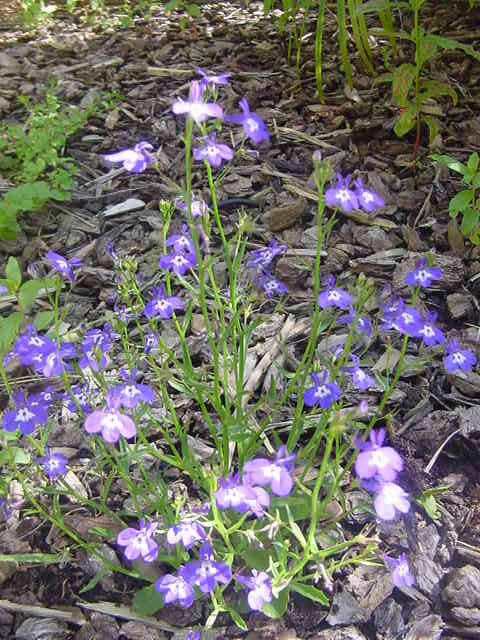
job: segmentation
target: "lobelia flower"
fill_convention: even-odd
[[[339,206],[344,212],[349,212],[353,209],[359,209],[359,204],[356,192],[349,188],[351,177],[349,174],[344,178],[339,172],[337,175],[337,181],[335,185],[327,190],[324,195],[326,203],[331,207]]]
[[[358,476],[362,479],[370,479],[377,475],[383,481],[390,482],[396,479],[398,473],[402,471],[403,467],[403,461],[399,453],[391,447],[383,447],[386,433],[384,428],[377,431],[371,430],[368,443],[356,438],[355,445],[362,450],[355,462],[355,470]]]
[[[170,235],[167,239],[165,243],[166,247],[173,247],[174,253],[194,253],[195,249],[194,244],[188,229],[187,225],[183,224],[182,227],[182,233]]]
[[[253,496],[249,491],[245,496],[243,505],[237,509],[241,512],[251,511],[256,518],[263,518],[266,510],[270,507],[270,496],[261,486],[252,486]],[[245,484],[247,480],[243,479],[242,482]]]
[[[115,389],[115,393],[118,394],[120,404],[129,408],[134,408],[139,402],[150,403],[155,399],[155,394],[151,387],[144,384],[136,383],[135,380],[137,369],[133,368],[130,375],[124,368],[120,372],[123,379],[126,382]]]
[[[188,550],[192,548],[197,541],[206,539],[206,532],[200,524],[196,522],[181,522],[168,528],[166,538],[168,544],[175,545],[179,542]]]
[[[168,319],[172,317],[174,311],[183,309],[183,303],[177,296],[168,296],[165,292],[164,284],[159,287],[153,287],[152,291],[154,298],[145,305],[144,314],[147,318],[153,318],[159,316],[163,319]]]
[[[43,359],[34,362],[34,366],[37,371],[42,373],[46,377],[60,376],[65,371],[71,371],[72,367],[64,359],[71,359],[76,357],[77,353],[74,345],[69,343],[62,343],[58,349],[55,342],[55,351],[47,354]]]
[[[201,631],[195,631],[197,632],[189,631],[186,640],[201,640]]]
[[[418,337],[420,329],[421,329],[424,323],[421,315],[417,309],[413,307],[404,307],[394,320],[392,326],[398,331],[403,334],[408,334],[414,337]]]
[[[151,144],[145,141],[142,141],[134,145],[133,149],[131,148],[123,150],[113,153],[104,155],[105,160],[112,163],[121,162],[124,169],[133,173],[139,173],[144,172],[148,165],[155,162],[155,156],[149,152],[154,148]]]
[[[235,114],[226,116],[224,121],[239,124],[241,124],[246,135],[251,140],[256,144],[258,144],[265,140],[265,141],[269,141],[269,135],[265,124],[261,117],[255,113],[250,111],[248,103],[245,97],[240,100],[239,105],[242,110],[242,113]]]
[[[362,333],[371,338],[372,332],[372,327],[371,322],[369,318],[364,316],[356,316],[352,308],[349,313],[342,317],[337,319],[337,324],[344,324],[349,325],[353,324],[353,323],[356,318],[356,330],[360,333]]]
[[[32,405],[29,399],[26,398],[24,393],[20,391],[12,395],[15,408],[4,413],[2,420],[2,428],[8,432],[14,432],[19,427],[21,435],[29,435],[34,432],[36,425],[42,426],[45,425],[48,419],[48,412],[45,405],[37,404]]]
[[[326,380],[329,373],[325,370],[321,379],[318,373],[312,373],[312,378],[314,382],[314,386],[309,388],[304,391],[303,400],[305,405],[312,407],[318,405],[324,409],[328,409],[332,404],[340,399],[341,395],[341,391],[336,382],[327,383]]]
[[[202,217],[206,214],[208,210],[208,205],[201,199],[195,199],[193,193],[191,195],[191,214],[194,219]],[[186,202],[181,198],[177,198],[175,201],[176,207],[186,213],[188,212],[188,207]]]
[[[214,495],[216,504],[219,509],[232,509],[240,512],[244,512],[248,510],[247,499],[256,501],[257,497],[252,487],[247,484],[239,484],[239,474],[237,473],[225,478],[218,478],[218,488]]]
[[[407,513],[410,509],[410,503],[408,500],[408,494],[398,485],[392,482],[378,482],[374,480],[366,480],[362,482],[362,486],[368,490],[378,493],[374,499],[374,506],[377,516],[383,520],[390,521],[394,519],[397,511],[403,513]]]
[[[150,330],[145,334],[144,351],[147,356],[158,344],[158,336]]]
[[[270,603],[272,600],[272,594],[270,578],[266,572],[260,572],[254,569],[253,568],[251,577],[247,577],[239,575],[235,576],[235,579],[249,589],[247,599],[250,609],[254,611],[261,611],[265,603]]]
[[[325,284],[327,285],[327,289],[319,294],[318,299],[318,305],[322,308],[336,307],[345,310],[350,308],[353,302],[353,297],[343,289],[335,287],[335,277],[332,275],[327,278]]]
[[[189,608],[193,604],[195,597],[193,586],[184,578],[184,567],[180,567],[178,570],[178,575],[167,574],[158,579],[155,583],[155,591],[162,593],[164,604],[170,604],[177,602],[182,608]]]
[[[84,413],[89,413],[93,410],[90,402],[90,398],[92,391],[92,389],[89,383],[81,384],[71,386],[71,391]],[[64,397],[64,404],[69,411],[73,413],[77,413],[78,409],[69,392],[65,390]]]
[[[398,589],[404,585],[411,587],[416,583],[410,570],[407,558],[405,553],[402,553],[398,559],[393,558],[385,554],[383,560],[393,568],[392,577],[392,582]]]
[[[39,464],[43,464],[45,471],[50,479],[55,479],[59,475],[65,474],[67,470],[67,459],[65,455],[61,453],[50,453],[49,447],[45,447],[45,456],[36,459],[35,462]]]
[[[220,105],[213,103],[207,103],[203,102],[203,94],[204,88],[200,81],[192,81],[190,88],[189,100],[185,101],[180,99],[172,103],[172,111],[177,115],[188,115],[198,124],[209,118],[223,118],[223,110]]]
[[[83,356],[79,361],[80,368],[84,371],[89,367],[95,372],[97,372],[105,367],[107,363],[107,359],[105,354],[113,348],[113,344],[112,340],[118,338],[119,334],[113,332],[110,325],[106,324],[103,329],[97,328],[92,329],[86,332],[81,344],[81,348],[83,352]]]
[[[254,250],[250,252],[251,259],[247,263],[248,268],[262,269],[271,264],[275,257],[287,251],[287,246],[278,244],[275,239],[272,239],[268,246]]]
[[[282,445],[276,453],[274,461],[264,458],[258,458],[248,461],[243,468],[243,480],[249,485],[269,485],[273,493],[278,496],[285,496],[289,494],[293,488],[294,482],[291,473],[294,467],[295,454],[286,454],[286,445]]]
[[[23,334],[19,336],[15,344],[15,352],[19,357],[20,363],[26,365],[32,365],[39,354],[46,357],[46,355],[55,349],[55,342],[51,339],[39,333],[34,325],[27,325]]]
[[[88,415],[84,423],[84,428],[89,434],[101,432],[104,440],[109,443],[116,443],[119,439],[120,435],[127,439],[133,438],[136,434],[136,426],[133,420],[128,416],[119,412],[120,398],[112,387],[107,392],[105,398],[107,407],[106,410],[98,410]]]
[[[77,258],[73,258],[68,260],[59,254],[54,252],[47,252],[45,255],[45,259],[49,262],[54,269],[56,271],[67,277],[73,284],[75,280],[75,275],[72,268],[76,268],[82,265],[81,259]]]
[[[234,157],[234,152],[229,146],[223,143],[216,143],[216,133],[212,132],[211,136],[205,136],[204,139],[206,143],[203,147],[193,149],[193,153],[194,159],[199,161],[203,160],[207,160],[211,166],[216,168],[220,167],[223,160],[228,161]]]
[[[433,346],[436,344],[445,344],[445,337],[443,333],[434,323],[437,317],[437,313],[427,313],[426,318],[423,322],[423,326],[419,329],[418,328],[417,336],[423,338],[424,343],[428,346]]]
[[[419,260],[416,264],[414,271],[408,272],[405,278],[406,285],[415,286],[419,286],[423,288],[429,287],[434,280],[441,279],[442,275],[443,275],[441,269],[433,267],[427,267],[427,259],[425,258]]]
[[[381,196],[369,189],[364,187],[363,182],[359,177],[355,181],[355,193],[360,207],[368,213],[373,213],[375,209],[384,207],[385,203],[384,199]]]
[[[262,285],[269,299],[273,298],[276,295],[282,295],[288,293],[288,289],[286,285],[272,276],[269,271],[265,270],[258,274],[256,280],[258,284]]]
[[[366,373],[361,369],[360,364],[359,358],[355,354],[351,354],[351,359],[354,367],[344,367],[344,370],[348,371],[352,376],[352,381],[355,387],[363,392],[369,388],[377,386],[376,381],[373,377]]]
[[[200,560],[189,562],[183,568],[183,578],[192,586],[196,585],[204,593],[214,592],[216,583],[226,584],[231,580],[232,574],[230,567],[225,563],[215,561],[214,558],[212,548],[209,542],[205,541],[200,548]]]
[[[195,253],[192,253],[176,253],[166,254],[160,257],[160,267],[182,276],[189,270],[194,268],[197,263],[197,258]]]
[[[119,546],[125,547],[123,554],[127,560],[132,561],[140,557],[147,563],[153,562],[157,559],[158,553],[158,544],[152,539],[158,526],[158,523],[146,523],[143,517],[139,522],[139,529],[129,527],[119,532],[116,541]]]
[[[448,355],[445,357],[444,362],[445,367],[448,372],[454,372],[459,369],[465,372],[469,372],[476,363],[477,361],[476,356],[469,350],[459,348],[459,341],[456,339],[452,339],[447,346]]]
[[[196,70],[198,74],[202,76],[202,80],[200,82],[206,86],[209,85],[212,89],[217,85],[227,85],[229,77],[232,75],[230,72],[219,74],[209,74],[201,68],[197,66]]]

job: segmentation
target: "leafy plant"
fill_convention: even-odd
[[[467,188],[457,193],[451,200],[449,204],[449,211],[450,217],[455,219],[460,213],[462,217],[462,221],[460,227],[463,235],[476,245],[480,245],[480,197],[477,192],[480,187],[479,157],[476,151],[470,155],[466,165],[447,155],[432,155],[431,158],[442,163],[452,170],[462,175],[463,181]]]
[[[23,12],[23,18],[26,25],[29,26],[34,25],[50,17],[56,10],[56,6],[51,4],[49,5],[45,5],[44,0],[20,0]]]
[[[74,162],[63,155],[68,137],[84,127],[88,119],[99,112],[99,101],[93,102],[84,108],[74,107],[62,109],[57,97],[49,92],[43,101],[34,105],[28,97],[22,96],[18,99],[26,108],[28,116],[24,125],[13,124],[3,127],[3,135],[0,139],[0,170],[14,185],[0,201],[0,239],[14,239],[20,230],[17,220],[17,214],[38,210],[50,199],[61,201],[69,200],[76,168]]]
[[[166,13],[171,12],[175,10],[181,10],[185,11],[187,15],[181,18],[179,24],[180,28],[182,29],[186,27],[190,19],[194,17],[200,17],[201,13],[199,8],[196,4],[195,1],[191,2],[187,0],[171,0],[165,5],[164,9]]]

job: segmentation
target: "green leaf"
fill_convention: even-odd
[[[241,629],[246,631],[248,628],[244,620],[243,619],[236,610],[231,607],[226,607],[227,612],[228,612],[237,626]]]
[[[34,321],[35,326],[39,331],[43,330],[47,327],[52,324],[54,320],[55,314],[54,310],[47,311],[42,311],[36,314]]]
[[[470,156],[467,163],[467,167],[473,172],[477,172],[479,164],[479,157],[477,152],[473,152]]]
[[[472,187],[475,189],[479,189],[480,187],[480,174],[476,174],[474,178],[472,183]]]
[[[14,256],[10,256],[7,263],[6,272],[6,276],[8,280],[12,283],[13,290],[17,291],[20,286],[22,280],[20,268],[18,262]]]
[[[296,582],[290,584],[290,588],[305,597],[315,602],[317,602],[325,606],[329,606],[329,600],[323,591],[312,585],[303,584],[303,583]]]
[[[269,564],[269,557],[271,554],[265,550],[250,547],[240,552],[240,555],[247,565],[249,567],[256,570],[261,571],[267,571]]]
[[[421,86],[420,101],[423,102],[432,97],[450,96],[454,105],[456,105],[458,101],[458,96],[454,89],[447,83],[434,80],[430,80],[426,81],[422,81]]]
[[[395,133],[398,137],[402,137],[408,133],[415,125],[416,121],[416,116],[414,111],[413,114],[411,108],[405,110],[401,113],[394,126]]]
[[[143,615],[153,615],[163,607],[162,593],[155,591],[155,585],[150,585],[137,591],[132,602],[132,608],[137,612]]]
[[[403,107],[407,107],[408,95],[415,78],[416,69],[414,65],[410,63],[404,63],[395,69],[392,79],[392,94],[395,101],[398,106]]]
[[[466,45],[461,42],[457,41],[453,39],[433,34],[428,34],[423,38],[433,42],[440,47],[449,50],[455,49],[459,49],[463,51],[468,55],[472,57],[478,61],[480,61],[480,53],[475,50],[471,45]]]
[[[422,117],[429,130],[429,144],[431,145],[434,141],[438,134],[440,126],[438,119],[428,115],[423,115]]]
[[[463,211],[463,217],[461,225],[461,231],[464,236],[469,237],[473,231],[478,225],[479,219],[479,214],[478,210],[471,207],[466,207]]]
[[[86,586],[79,591],[80,595],[87,592],[94,588],[98,583],[105,575],[108,571],[108,569],[107,568],[103,568],[95,574],[92,579],[88,582]]]
[[[0,465],[7,465],[11,459],[16,464],[29,464],[31,460],[30,454],[22,447],[15,447],[9,446],[9,447],[0,451]]]
[[[470,203],[472,200],[474,193],[472,190],[467,189],[460,192],[455,195],[451,200],[449,204],[449,213],[452,218],[456,216],[459,211],[463,211]]]
[[[22,309],[25,310],[32,305],[35,300],[40,289],[44,288],[44,283],[37,280],[28,280],[22,284],[18,293],[18,301]]]
[[[273,598],[271,603],[267,603],[263,605],[262,611],[265,615],[271,618],[278,618],[282,616],[285,612],[288,604],[289,591],[286,587],[285,589],[281,591],[277,598]]]
[[[21,320],[21,316],[20,312],[15,312],[4,318],[0,318],[0,353],[5,354],[9,349],[18,336]]]
[[[199,7],[195,4],[188,4],[190,5],[186,5],[185,9],[188,15],[190,16],[197,17],[201,17],[201,12]]]
[[[29,554],[0,554],[0,562],[9,562],[13,561],[21,563],[40,564],[53,564],[60,563],[65,561],[65,556],[61,553],[57,554],[41,553],[33,553]]]
[[[450,169],[462,175],[464,175],[467,169],[466,165],[449,156],[445,155],[434,154],[429,157],[436,161],[438,161],[445,165]]]
[[[436,43],[430,40],[426,40],[423,33],[420,38],[419,46],[416,52],[415,57],[419,67],[423,67],[424,64],[435,57],[438,47]]]

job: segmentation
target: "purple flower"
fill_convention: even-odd
[[[318,299],[318,305],[322,308],[336,307],[345,310],[350,308],[353,302],[353,298],[343,289],[335,287],[335,280],[334,276],[331,276],[326,279],[327,289],[319,294]]]
[[[239,575],[235,576],[235,579],[249,589],[247,599],[250,609],[256,611],[261,611],[265,603],[270,603],[272,600],[272,594],[270,578],[266,572],[260,572],[254,569],[253,568],[251,577],[246,577]]]
[[[225,478],[219,478],[218,483],[219,487],[214,495],[218,509],[226,509],[230,508],[237,511],[243,512],[248,510],[246,503],[247,498],[256,502],[256,495],[250,486],[239,483],[239,474],[235,474]]]
[[[211,136],[205,136],[204,139],[206,143],[202,148],[193,148],[193,155],[196,160],[208,160],[211,166],[217,168],[221,166],[222,160],[230,161],[234,157],[234,153],[232,149],[225,144],[216,142],[216,133],[212,132]]]
[[[388,564],[393,567],[392,578],[393,584],[398,588],[402,587],[404,584],[410,587],[412,587],[415,583],[414,577],[410,571],[407,558],[405,553],[402,553],[398,559],[393,558],[385,554],[384,557],[384,561]]]
[[[15,344],[15,351],[19,357],[20,363],[26,365],[32,365],[39,357],[43,362],[47,354],[55,350],[56,344],[52,339],[40,334],[34,325],[28,325],[23,334],[19,336]]]
[[[239,105],[243,113],[229,115],[225,117],[225,121],[242,125],[244,131],[248,138],[252,140],[255,144],[260,144],[263,140],[268,141],[269,139],[269,135],[265,123],[257,114],[250,111],[248,103],[245,97],[240,100]]]
[[[109,443],[116,443],[119,439],[120,435],[127,439],[133,438],[136,434],[136,426],[134,422],[130,417],[119,412],[120,398],[112,387],[107,392],[105,397],[107,408],[106,410],[98,410],[88,415],[84,423],[84,428],[89,434],[101,432],[104,440]]]
[[[208,211],[208,207],[206,203],[201,199],[195,199],[193,193],[191,195],[191,214],[194,219],[204,216]],[[175,203],[177,208],[187,213],[188,209],[187,203],[181,198],[176,198]]]
[[[150,403],[155,399],[155,394],[151,387],[147,385],[134,382],[137,371],[134,367],[130,375],[123,368],[120,373],[125,381],[126,382],[115,389],[115,393],[118,394],[120,404],[129,408],[134,408],[139,402]]]
[[[14,409],[4,413],[2,420],[2,427],[6,432],[14,432],[19,427],[21,435],[30,435],[34,430],[36,425],[45,425],[48,418],[48,413],[45,405],[37,404],[33,405],[25,396],[24,392],[18,392],[13,395]]]
[[[146,524],[145,520],[143,517],[139,522],[139,529],[127,528],[119,532],[116,540],[118,545],[125,547],[123,551],[124,555],[127,560],[132,561],[141,556],[145,562],[153,562],[157,559],[158,551],[158,544],[152,539],[158,526],[157,522]]]
[[[352,308],[349,313],[342,317],[337,320],[337,324],[343,324],[350,325],[354,322],[355,316],[357,321],[356,328],[357,331],[366,335],[369,337],[372,335],[372,327],[371,322],[369,318],[364,316],[356,316]]]
[[[163,285],[159,287],[154,287],[152,291],[154,298],[146,304],[144,312],[145,316],[149,318],[153,318],[159,316],[164,319],[168,319],[172,317],[174,310],[178,310],[183,309],[183,303],[177,296],[169,296],[165,293],[165,289]]]
[[[201,640],[201,631],[195,631],[197,632],[189,631],[186,640]]]
[[[72,269],[81,266],[81,261],[79,258],[75,258],[68,260],[59,254],[52,252],[46,252],[45,257],[50,263],[53,268],[58,272],[67,277],[72,284],[75,280],[75,275]]]
[[[43,464],[45,471],[50,479],[54,479],[59,475],[66,473],[67,469],[67,459],[65,455],[61,453],[50,453],[49,447],[45,447],[45,456],[36,459],[35,462],[39,464]]]
[[[178,571],[178,576],[167,574],[158,579],[155,584],[155,591],[163,593],[163,600],[164,604],[171,604],[178,601],[179,605],[184,608],[189,608],[193,604],[195,596],[193,587],[184,577],[184,567],[180,567]]]
[[[188,114],[198,124],[209,118],[223,118],[223,111],[221,106],[215,103],[203,103],[203,87],[200,81],[191,81],[189,100],[185,101],[180,99],[172,103],[172,110],[176,115],[183,114]]]
[[[81,384],[71,386],[71,391],[74,397],[75,397],[83,412],[89,413],[93,410],[90,404],[90,396],[92,392],[92,389],[89,383]],[[78,408],[68,391],[65,391],[64,400],[65,405],[68,410],[73,413],[77,413]]]
[[[371,431],[369,436],[370,442],[365,442],[359,439],[355,441],[356,446],[363,451],[359,454],[355,462],[355,470],[358,476],[363,479],[369,479],[377,475],[384,481],[389,482],[395,480],[397,475],[403,468],[403,460],[396,450],[391,447],[386,447],[382,446],[385,438],[385,429],[380,429],[378,433],[374,430]]]
[[[427,259],[426,258],[418,260],[414,271],[408,272],[405,278],[406,285],[415,286],[419,286],[423,288],[429,287],[431,285],[432,281],[440,279],[443,275],[441,269],[432,267],[427,267]]]
[[[270,265],[276,256],[283,253],[287,250],[287,246],[278,244],[275,239],[272,239],[268,246],[254,250],[250,252],[251,259],[247,262],[247,267],[252,268],[258,268],[262,269]]]
[[[476,363],[477,361],[476,356],[469,350],[459,348],[459,343],[457,339],[452,339],[447,346],[448,355],[445,357],[444,362],[445,367],[448,372],[454,372],[459,369],[465,372],[469,372]]]
[[[383,520],[390,521],[394,519],[396,515],[396,511],[403,513],[407,513],[410,509],[410,504],[408,500],[408,494],[398,485],[392,482],[381,482],[366,480],[362,484],[366,489],[375,491],[377,494],[374,500],[374,506],[377,516]]]
[[[270,505],[270,496],[261,486],[252,486],[251,489],[254,493],[246,492],[245,494],[243,504],[239,506],[237,510],[241,512],[251,511],[256,518],[263,518]],[[249,486],[246,482],[245,477],[241,480],[247,487]]]
[[[276,454],[274,461],[264,458],[258,458],[248,461],[243,468],[243,481],[249,485],[269,485],[273,493],[278,496],[286,496],[291,492],[294,483],[291,474],[294,467],[295,454],[286,454],[286,446],[282,445]]]
[[[189,232],[187,225],[183,224],[182,227],[182,233],[178,234],[170,235],[167,239],[165,243],[167,247],[173,247],[175,253],[194,253],[195,250],[193,241]]]
[[[188,270],[193,269],[197,263],[196,253],[172,253],[161,256],[160,261],[160,267],[168,270],[176,274],[183,276]]]
[[[384,207],[385,203],[382,197],[367,188],[365,188],[361,179],[357,178],[355,181],[355,193],[359,204],[362,209],[369,213],[373,213],[377,207]]]
[[[212,548],[209,542],[205,541],[200,548],[200,559],[186,564],[183,568],[183,576],[192,586],[196,585],[204,593],[214,592],[216,583],[226,584],[231,580],[232,574],[230,567],[225,563],[215,561],[214,558]]]
[[[152,331],[148,331],[145,336],[144,350],[147,355],[158,345],[158,336],[154,333]]]
[[[398,314],[392,324],[393,327],[402,334],[408,334],[414,337],[418,337],[420,329],[422,328],[424,323],[421,315],[415,307],[404,307]]]
[[[327,370],[323,372],[322,380],[317,373],[312,373],[312,378],[315,386],[305,389],[303,398],[305,406],[312,407],[318,405],[324,409],[328,409],[332,404],[340,399],[341,395],[341,391],[336,382],[328,383],[326,381],[328,374]]]
[[[201,68],[199,66],[196,70],[202,77],[201,83],[205,85],[209,85],[213,88],[217,85],[224,85],[228,84],[228,78],[232,75],[230,72],[222,73],[224,74],[210,75]]]
[[[272,276],[269,271],[265,270],[258,274],[256,279],[257,283],[262,285],[269,299],[273,298],[276,295],[282,295],[288,293],[288,289],[286,285]]]
[[[344,367],[345,370],[350,372],[354,386],[359,390],[364,391],[370,388],[377,386],[375,379],[371,376],[363,371],[360,366],[359,362],[359,358],[355,355],[351,353],[351,359],[354,367]]]
[[[427,313],[425,322],[423,320],[423,325],[417,332],[417,336],[423,338],[424,343],[428,346],[433,346],[438,343],[439,344],[445,344],[445,337],[443,333],[434,323],[437,317],[436,313]]]
[[[325,192],[325,202],[331,207],[340,206],[345,212],[349,212],[353,209],[359,209],[359,204],[357,194],[352,190],[349,187],[351,176],[349,175],[343,178],[340,172],[337,176],[337,180],[336,184]]]
[[[143,141],[138,143],[131,149],[127,149],[114,153],[105,155],[104,159],[112,163],[121,162],[124,169],[133,173],[139,173],[144,172],[148,165],[155,162],[155,157],[150,152],[154,147],[148,142]]]
[[[200,524],[196,522],[181,522],[168,528],[166,538],[168,544],[175,545],[179,542],[188,550],[192,548],[198,540],[202,540],[206,538],[206,532]]]

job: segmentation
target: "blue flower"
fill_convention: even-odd
[[[312,373],[312,378],[314,382],[314,386],[309,388],[304,391],[304,404],[310,407],[318,405],[324,409],[328,409],[332,404],[340,399],[341,395],[341,391],[336,382],[327,383],[326,380],[328,375],[328,371],[324,371],[322,378],[316,373]]]
[[[338,206],[346,212],[349,212],[353,209],[359,209],[359,204],[357,194],[353,190],[349,188],[351,178],[350,174],[344,178],[340,173],[337,176],[337,181],[335,185],[327,190],[324,195],[326,203],[331,207]]]
[[[234,157],[234,153],[232,149],[225,144],[216,142],[216,133],[212,132],[211,136],[205,136],[204,139],[206,144],[202,147],[193,149],[193,155],[196,160],[207,160],[211,166],[216,168],[220,167],[223,160],[229,161]]]
[[[242,126],[244,131],[248,138],[257,145],[263,141],[269,141],[269,135],[264,121],[255,113],[250,111],[247,100],[245,97],[240,100],[239,105],[243,112],[239,114],[227,115],[224,121],[243,125]]]
[[[180,567],[177,576],[171,574],[167,574],[158,579],[155,583],[155,591],[159,592],[163,594],[163,600],[164,604],[171,604],[177,602],[182,608],[189,608],[193,604],[195,597],[193,586],[186,580],[183,574],[184,572],[184,567]]]
[[[431,285],[432,281],[440,279],[443,275],[441,269],[433,267],[427,267],[427,259],[425,258],[419,260],[416,265],[415,270],[407,273],[405,280],[406,284],[413,286],[419,286],[423,288],[429,287]]]
[[[213,103],[203,103],[203,92],[204,88],[201,82],[197,81],[192,81],[190,88],[189,100],[185,101],[181,99],[173,102],[172,111],[177,115],[189,115],[198,124],[209,118],[223,118],[223,110],[220,105]]]
[[[334,276],[329,276],[326,281],[327,289],[319,294],[318,299],[318,305],[322,308],[336,307],[345,310],[350,308],[353,302],[353,297],[343,289],[335,287],[335,280]]]
[[[254,569],[253,569],[250,577],[246,577],[239,575],[235,576],[235,579],[249,589],[247,599],[250,609],[254,611],[261,611],[265,603],[270,603],[272,600],[272,590],[269,576],[265,571],[260,572]]]
[[[452,339],[447,346],[448,355],[444,358],[444,364],[447,371],[452,373],[459,369],[465,372],[469,372],[476,363],[477,361],[476,356],[469,350],[459,348],[459,343],[457,339]]]
[[[144,172],[148,165],[155,162],[155,157],[150,152],[154,147],[148,142],[143,141],[134,145],[133,149],[127,149],[114,153],[105,155],[104,159],[110,162],[121,162],[125,170],[134,173],[139,173]]]
[[[225,584],[231,581],[232,575],[230,567],[225,563],[215,561],[210,543],[206,541],[202,545],[200,549],[200,559],[186,564],[183,568],[182,575],[185,580],[192,586],[198,586],[203,593],[213,592],[217,583]]]

